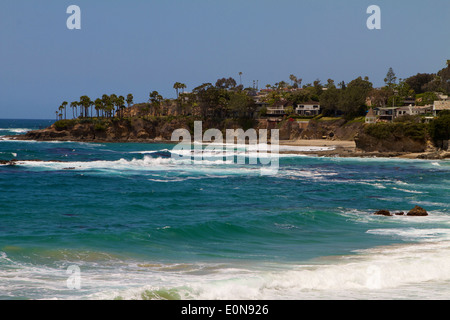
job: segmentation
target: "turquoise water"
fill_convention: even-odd
[[[226,163],[215,160],[200,164],[179,163],[169,157],[173,144],[113,144],[101,143],[14,141],[4,137],[47,126],[53,121],[31,120],[0,120],[0,160],[19,159],[16,166],[0,165],[0,299],[387,299],[450,299],[450,162],[375,158],[323,158],[282,153],[278,173],[270,176],[261,175],[261,165]],[[419,204],[431,214],[427,217],[382,217],[372,215],[375,210],[407,211]],[[79,287],[74,288],[67,284],[72,275],[67,268],[79,267]]]

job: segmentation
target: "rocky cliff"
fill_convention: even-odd
[[[366,152],[393,152],[416,153],[424,152],[428,149],[433,148],[429,140],[427,133],[427,128],[425,124],[411,123],[381,123],[379,124],[365,125],[362,131],[361,129],[355,137],[356,148]]]
[[[218,121],[202,121],[203,131],[212,128],[216,128],[222,131],[224,135],[226,129],[248,128],[263,129],[279,129],[281,142],[285,140],[311,139],[355,141],[357,155],[388,156],[398,156],[409,153],[424,153],[416,157],[427,157],[431,159],[445,158],[449,155],[436,154],[436,150],[427,138],[426,131],[426,126],[414,124],[385,124],[367,125],[361,122],[346,121],[342,119],[330,120],[293,121],[288,119],[281,122],[262,120],[256,121],[227,119]],[[139,117],[123,119],[82,119],[58,121],[49,128],[30,132],[22,136],[13,136],[17,139],[47,141],[55,140],[64,141],[109,142],[148,142],[171,141],[172,133],[177,129],[186,129],[193,134],[195,117],[168,117],[155,117],[145,118]]]
[[[105,142],[136,142],[166,140],[170,140],[172,133],[175,129],[184,128],[189,129],[189,121],[173,119],[169,121],[166,119],[151,119],[135,118],[133,119],[86,120],[65,120],[57,122],[47,129],[32,131],[21,137],[27,139],[45,141],[53,140],[66,141],[82,141]]]
[[[48,141],[52,140],[61,141],[114,142],[142,142],[171,141],[172,133],[177,129],[186,129],[193,135],[195,118],[190,117],[152,117],[154,118],[104,119],[96,120],[92,119],[78,120],[62,120],[57,122],[50,127],[42,130],[31,131],[22,136],[17,136],[14,138],[29,140]],[[242,128],[247,129],[256,125],[252,121],[232,120],[223,120],[221,121],[203,121],[203,131],[210,128],[216,128],[225,133],[225,129],[231,129]]]

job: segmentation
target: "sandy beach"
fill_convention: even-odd
[[[351,148],[356,149],[356,145],[355,141],[347,141],[331,140],[319,139],[313,140],[315,139],[307,140],[303,139],[300,139],[296,140],[284,140],[280,141],[280,145],[293,146],[301,146],[330,147]]]

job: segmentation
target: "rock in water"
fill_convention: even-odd
[[[417,206],[416,206],[411,210],[409,211],[407,215],[410,216],[428,216],[428,214],[426,210],[421,207]]]
[[[386,210],[380,210],[374,213],[376,215],[391,216],[392,216],[390,212]]]

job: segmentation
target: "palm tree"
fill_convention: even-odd
[[[242,74],[244,73],[240,72],[239,73],[240,81],[240,85],[242,85]]]
[[[97,111],[97,119],[99,116],[99,114],[102,109],[103,111],[103,104],[102,99],[98,98],[94,101],[94,102],[96,113]]]
[[[117,105],[118,107],[117,112],[118,110],[119,118],[123,117],[121,115],[121,113],[122,109],[124,108],[125,100],[124,96],[120,95],[117,99]]]
[[[184,89],[188,88],[187,87],[186,84],[182,83],[180,83],[180,88],[182,89],[182,93],[184,93]]]
[[[56,113],[56,121],[58,121],[59,112],[57,110]]]
[[[175,82],[177,83],[174,83],[173,87],[176,91],[177,98],[178,100],[179,94],[178,90],[181,88],[181,83],[179,82]]]
[[[291,74],[289,77],[290,81],[291,80],[293,88],[294,87],[295,87],[298,81],[297,77],[295,75]]]
[[[62,105],[60,105],[58,109],[59,109],[61,121],[62,119],[62,113],[63,115],[62,111],[64,110],[64,106]]]
[[[132,105],[134,97],[133,96],[130,92],[127,96],[126,101],[128,105],[129,108],[131,105]]]
[[[112,109],[111,112],[112,110],[112,116],[114,117],[115,114],[117,109],[118,103],[118,98],[116,94],[111,94],[110,97],[110,101]]]
[[[94,104],[93,103],[89,97],[85,95],[80,97],[80,104],[84,109],[84,117],[88,117],[89,107],[90,107]]]
[[[113,102],[112,101],[112,97],[106,94],[105,93],[102,97],[102,101],[103,103],[104,109],[108,117],[111,117],[111,112],[114,108]]]
[[[75,114],[77,114],[77,109],[76,111],[78,104],[78,102],[74,101],[70,103],[70,107],[72,108],[73,114],[73,118],[75,118]]]
[[[62,104],[64,111],[64,119],[66,119],[66,107],[68,104],[67,100],[66,102],[65,100]]]

